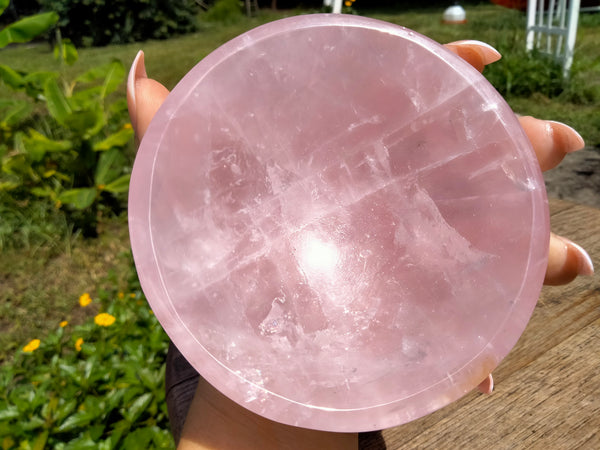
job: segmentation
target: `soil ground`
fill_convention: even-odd
[[[592,148],[588,147],[579,151],[567,155],[563,161],[555,168],[544,173],[548,196],[552,198],[557,198],[567,200],[586,205],[600,208],[600,148]]]

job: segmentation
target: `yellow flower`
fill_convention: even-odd
[[[115,322],[116,318],[113,316],[107,313],[101,313],[97,315],[96,315],[94,319],[94,321],[97,325],[106,327],[110,326]]]
[[[135,293],[131,293],[129,294],[130,298],[136,298],[136,294]]]
[[[91,297],[90,297],[89,293],[86,292],[79,297],[79,302],[80,306],[85,307],[89,305],[92,301]]]
[[[82,347],[82,345],[84,342],[85,341],[81,338],[78,338],[75,343],[75,348],[78,352],[81,351]]]
[[[123,129],[131,129],[133,128],[131,123],[127,123],[123,125]]]
[[[66,327],[68,325],[68,321],[61,321],[59,325],[62,328]]]
[[[30,353],[34,351],[39,348],[41,341],[38,339],[33,339],[24,347],[23,348],[23,352]]]
[[[98,190],[104,190],[106,186],[105,184],[101,184],[97,186]]]
[[[123,292],[119,292],[118,294],[118,298],[121,299],[123,299],[125,295]]]
[[[352,2],[348,0],[349,1],[345,1],[345,6],[350,7],[352,6]]]

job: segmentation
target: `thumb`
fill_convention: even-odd
[[[133,63],[129,73],[127,84],[127,101],[130,118],[138,140],[141,140],[155,114],[170,92],[161,84],[154,80],[147,78],[144,61],[144,55],[143,51],[139,51]]]

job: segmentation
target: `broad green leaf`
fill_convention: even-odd
[[[26,17],[9,25],[0,31],[0,49],[11,43],[22,43],[30,41],[35,37],[51,28],[59,20],[59,16],[54,12],[48,12]]]
[[[120,98],[111,103],[109,107],[109,112],[114,115],[118,115],[122,113],[126,113],[128,110],[127,102],[126,98]]]
[[[22,142],[25,150],[31,157],[35,161],[41,161],[47,152],[61,152],[69,150],[74,146],[70,140],[62,140],[58,141],[50,139],[35,130],[31,129],[29,131],[29,136],[23,137]]]
[[[0,122],[8,126],[13,126],[19,123],[29,115],[33,108],[32,104],[25,100],[14,100],[0,99]]]
[[[149,426],[144,428],[139,428],[135,430],[128,434],[124,440],[123,444],[123,448],[131,450],[139,450],[146,449],[150,448],[150,444],[152,440],[153,434],[152,430]]]
[[[54,191],[48,187],[41,188],[39,187],[32,187],[29,192],[34,195],[40,197],[51,197],[54,195]]]
[[[0,0],[0,16],[8,6],[10,2],[10,0]]]
[[[128,143],[132,138],[134,133],[132,128],[124,128],[112,134],[103,140],[95,144],[92,148],[96,151],[105,151],[110,149],[114,147],[122,147]]]
[[[68,442],[66,446],[60,450],[98,450],[98,445],[91,437],[86,434],[79,437]]]
[[[27,74],[23,77],[25,93],[31,98],[35,100],[45,101],[44,90],[45,83],[50,79],[58,79],[59,75],[58,72],[40,71]]]
[[[20,89],[24,86],[25,82],[23,75],[10,67],[6,65],[0,65],[0,80],[6,84],[6,85],[14,90]]]
[[[91,375],[95,372],[97,360],[96,358],[90,358],[85,362],[84,369],[84,377],[83,375],[84,380],[89,380]],[[96,399],[89,396],[86,400],[86,407],[90,410],[95,411],[93,412],[98,412],[99,408],[99,401]]]
[[[46,71],[39,71],[35,72],[31,72],[24,75],[23,80],[26,84],[35,86],[36,88],[43,89],[46,82],[51,79],[58,79],[59,75],[58,72]]]
[[[148,368],[143,368],[139,370],[139,375],[140,379],[145,387],[152,390],[157,389],[163,380],[160,372],[155,371]]]
[[[73,65],[78,59],[78,53],[73,43],[68,39],[62,39],[59,44],[55,45],[54,50],[54,55],[57,60],[62,60],[68,65]]]
[[[53,395],[51,395],[49,400],[48,401],[42,408],[42,417],[47,420],[51,419],[53,417],[54,413],[55,412],[59,402],[59,398]]]
[[[68,102],[68,100],[59,86],[56,79],[47,79],[44,85],[44,94],[46,98],[47,107],[49,112],[59,123],[64,124],[72,113],[72,109]]]
[[[102,90],[102,86],[93,86],[82,90],[80,89],[73,92],[71,99],[73,103],[77,108],[84,109],[94,104],[99,104],[101,101]]]
[[[129,187],[130,177],[130,173],[122,176],[110,183],[105,185],[103,189],[114,194],[122,193],[128,191]]]
[[[153,440],[155,448],[171,448],[173,445],[173,438],[169,430],[160,428],[156,426],[152,427]]]
[[[79,83],[90,83],[98,80],[103,79],[101,97],[103,98],[108,94],[116,90],[123,81],[125,77],[125,68],[121,62],[117,60],[115,60],[107,64],[93,68],[76,78],[75,81]]]
[[[74,411],[77,405],[77,401],[75,399],[65,400],[62,404],[60,404],[56,411],[54,418],[55,421],[59,422],[64,419]]]
[[[103,86],[103,93],[102,98],[105,98],[109,94],[115,91],[125,79],[125,75],[126,71],[124,66],[119,60],[115,60],[110,63],[108,72],[104,81]]]
[[[112,63],[109,63],[94,67],[85,72],[76,78],[75,81],[78,83],[91,83],[105,78],[110,71],[111,67],[110,67]]]
[[[29,418],[29,420],[21,424],[21,429],[29,431],[44,427],[45,423],[46,423],[45,420],[38,416],[34,416]]]
[[[98,162],[94,179],[96,186],[100,186],[104,185],[104,188],[122,174],[122,169],[125,163],[125,158],[118,149],[112,149],[111,150],[101,153]]]
[[[129,431],[132,425],[126,420],[124,419],[119,421],[114,424],[113,429],[111,433],[110,442],[111,448],[119,448],[117,445],[121,439],[121,437]],[[121,445],[120,448],[123,448]]]
[[[1,180],[0,183],[0,191],[10,191],[15,189],[18,188],[21,184],[20,182],[14,181],[5,180]]]
[[[91,426],[87,430],[87,432],[92,440],[97,443],[97,442],[102,436],[105,429],[106,428],[104,424],[99,424]]]
[[[84,427],[88,425],[95,417],[95,414],[84,410],[75,413],[66,418],[66,420],[58,427],[57,431],[62,432]]]
[[[106,123],[106,118],[104,112],[99,105],[91,110],[75,111],[69,115],[65,123],[69,128],[85,139],[88,139],[100,132]]]
[[[111,410],[117,407],[121,401],[123,397],[124,393],[124,389],[113,389],[107,394],[105,398],[107,403],[107,408],[111,409]]]
[[[13,419],[19,417],[20,413],[19,414],[19,409],[15,406],[10,406],[2,410],[0,410],[0,421]]]
[[[33,444],[32,449],[33,450],[43,450],[45,449],[49,434],[49,431],[50,430],[46,429],[38,435]]]
[[[73,206],[78,209],[84,209],[90,206],[94,201],[96,197],[97,192],[95,188],[77,188],[75,189],[71,189],[63,192],[58,196],[58,200],[64,204],[68,204]]]
[[[11,174],[17,177],[27,177],[31,178],[35,180],[39,180],[39,176],[32,170],[30,161],[24,154],[18,153],[20,154],[15,154],[8,158],[2,161],[2,171],[7,174]]]
[[[153,393],[145,393],[139,397],[128,407],[123,411],[123,416],[132,423],[135,423],[140,416],[152,401],[153,397]]]

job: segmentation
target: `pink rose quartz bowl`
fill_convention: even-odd
[[[490,84],[474,68],[438,44],[406,28],[370,19],[345,15],[305,15],[269,23],[230,41],[205,58],[178,84],[154,118],[140,146],[131,181],[129,211],[132,248],[144,292],[161,325],[191,364],[217,389],[249,410],[275,421],[307,428],[344,432],[375,430],[402,424],[439,409],[475,388],[510,351],[526,326],[540,292],[547,263],[549,220],[543,179],[532,148],[514,114]]]

